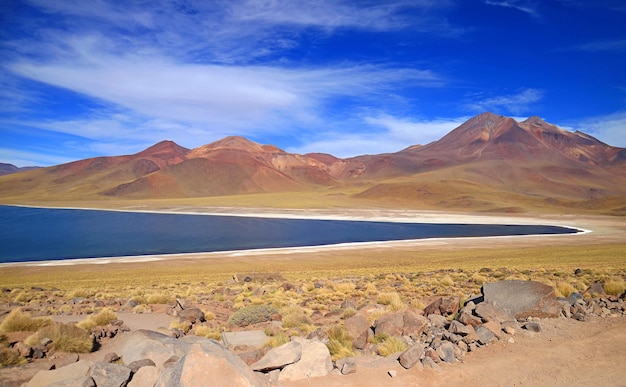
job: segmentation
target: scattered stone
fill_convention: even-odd
[[[424,356],[424,351],[423,347],[421,343],[417,343],[407,350],[400,355],[398,359],[399,363],[406,369],[412,368],[413,367],[420,362],[420,361]]]
[[[204,312],[196,307],[191,307],[177,312],[177,315],[181,321],[187,321],[193,324],[200,322],[205,322]]]
[[[604,284],[601,282],[594,282],[585,290],[584,294],[588,294],[593,297],[596,296],[605,296],[606,294],[605,290],[604,289]]]
[[[448,331],[452,333],[457,334],[461,336],[466,336],[470,334],[470,330],[467,326],[462,323],[458,321],[454,320],[450,324]]]
[[[428,314],[428,319],[432,327],[438,328],[439,327],[444,327],[448,325],[448,320],[443,316],[435,314],[430,314],[429,316]]]
[[[350,336],[354,338],[353,346],[358,349],[363,349],[367,344],[368,332],[370,328],[370,324],[366,317],[360,314],[357,314],[349,318],[344,321],[345,326]]]
[[[493,341],[497,339],[493,332],[492,332],[488,329],[482,326],[479,326],[475,328],[475,329],[478,336],[478,342],[483,345],[486,345]]]
[[[449,316],[457,313],[459,309],[460,303],[459,297],[454,296],[450,297],[439,297],[425,308],[424,309],[424,314],[428,316],[432,314],[436,314],[444,316]]]
[[[302,355],[302,344],[296,341],[292,341],[272,349],[257,362],[251,365],[252,370],[257,371],[262,371],[264,372],[283,368],[287,365],[295,363],[299,361]]]
[[[390,370],[386,373],[392,378],[395,378],[397,375],[397,371],[395,370]]]
[[[13,348],[17,351],[20,356],[26,358],[31,357],[33,353],[33,348],[21,341],[15,344]]]
[[[533,332],[541,332],[542,329],[539,323],[532,321],[524,324],[522,327],[527,330]]]
[[[511,314],[505,311],[497,305],[492,301],[487,301],[477,305],[474,311],[476,315],[482,319],[481,324],[475,325],[476,326],[481,325],[483,320],[485,322],[490,321],[494,321],[498,323],[502,323],[508,321],[515,320],[515,317]]]
[[[454,363],[455,359],[455,352],[454,348],[455,346],[453,343],[445,341],[436,350],[437,354],[441,360],[447,363]]]
[[[357,371],[357,366],[355,362],[351,361],[343,363],[343,364],[340,370],[340,371],[342,375],[346,375],[354,373]]]
[[[422,365],[426,368],[430,368],[437,371],[441,371],[441,367],[430,357],[425,357],[422,361]]]

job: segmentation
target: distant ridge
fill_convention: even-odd
[[[12,164],[6,163],[0,163],[0,176],[6,175],[14,173],[26,171],[36,169],[41,167],[36,166],[18,167]]]
[[[559,207],[587,210],[601,209],[618,214],[626,213],[626,149],[610,146],[585,133],[566,131],[533,116],[520,123],[511,118],[483,112],[467,121],[438,140],[426,145],[410,145],[396,153],[360,156],[343,159],[324,153],[291,154],[275,146],[258,144],[242,137],[233,136],[193,149],[184,148],[171,141],[163,141],[133,155],[94,158],[0,177],[0,200],[37,199],[42,200],[118,198],[122,199],[173,198],[224,196],[264,193],[313,192],[349,192],[350,198],[378,203],[470,210],[517,211],[526,207],[538,208]]]

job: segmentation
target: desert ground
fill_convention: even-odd
[[[0,264],[0,286],[7,289],[27,289],[32,286],[54,287],[63,292],[90,286],[110,290],[142,287],[191,287],[199,283],[207,289],[222,286],[236,273],[280,273],[285,280],[299,285],[315,279],[340,281],[395,275],[434,275],[435,281],[440,273],[461,273],[469,277],[489,268],[513,278],[541,279],[556,286],[562,281],[573,281],[574,269],[585,269],[590,273],[589,281],[613,278],[626,279],[626,218],[597,215],[542,215],[472,214],[383,209],[332,209],[314,210],[180,206],[165,205],[149,207],[119,207],[128,210],[308,218],[459,223],[540,224],[567,226],[580,229],[580,233],[573,235],[441,239],[353,244],[330,246],[140,257],[128,257],[49,262]],[[626,385],[626,317],[592,318],[582,322],[564,318],[541,320],[543,331],[539,333],[521,332],[515,335],[514,342],[498,342],[468,354],[463,363],[446,364],[438,371],[420,368],[405,370],[396,364],[397,377],[391,378],[387,373],[391,368],[363,369],[352,375],[335,375],[286,385],[338,386],[343,385],[407,385],[422,386],[455,384],[485,386],[525,385]],[[120,313],[119,317],[132,329],[164,327],[172,320],[171,316],[154,311],[150,313]],[[453,275],[454,284],[443,287],[432,286],[426,296],[458,294],[481,287],[476,282],[469,288]],[[34,363],[19,367],[0,369],[0,377],[7,385],[38,370]],[[80,354],[81,358],[99,359],[108,350],[114,351],[125,337],[121,335],[105,343],[96,353]],[[59,321],[77,321],[85,316],[64,315],[53,317]],[[402,294],[407,305],[418,305],[409,296]],[[576,290],[583,291],[579,280]]]

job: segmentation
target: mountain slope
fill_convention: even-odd
[[[559,207],[564,208],[613,210],[613,213],[626,213],[626,149],[612,147],[582,132],[567,132],[534,116],[520,123],[507,117],[484,112],[456,128],[439,140],[423,146],[412,145],[396,153],[367,155],[344,159],[321,153],[301,155],[289,153],[272,145],[262,145],[240,137],[230,137],[193,149],[186,149],[170,141],[164,141],[133,155],[91,158],[57,166],[0,177],[0,200],[74,200],[111,198],[126,199],[207,197],[265,193],[318,192],[320,204],[338,195],[373,204],[480,210]]]

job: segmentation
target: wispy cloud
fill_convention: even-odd
[[[608,51],[609,52],[614,51],[612,52],[621,51],[626,51],[626,39],[618,39],[614,40],[604,40],[586,43],[575,47],[572,49],[576,50],[594,52]]]
[[[314,139],[309,139],[304,146],[290,148],[287,150],[298,153],[306,153],[323,151],[339,157],[348,157],[366,154],[373,154],[397,152],[411,145],[423,145],[437,140],[466,121],[470,117],[462,117],[446,119],[418,120],[413,118],[397,116],[386,114],[366,115],[356,120],[353,124],[364,127],[360,133],[354,134],[337,131],[328,131]]]
[[[536,3],[534,1],[522,0],[486,0],[485,3],[489,5],[504,7],[513,9],[529,14],[530,16],[537,17],[539,16]]]
[[[480,95],[470,97],[472,100],[466,104],[466,108],[471,111],[477,112],[488,111],[493,111],[497,112],[503,110],[508,113],[513,114],[522,114],[532,109],[543,97],[544,93],[542,90],[530,88],[526,88],[515,94],[490,97],[486,98]]]
[[[626,111],[622,111],[607,115],[587,118],[576,122],[572,122],[567,125],[574,130],[578,130],[596,137],[608,144],[614,146],[626,148]]]

